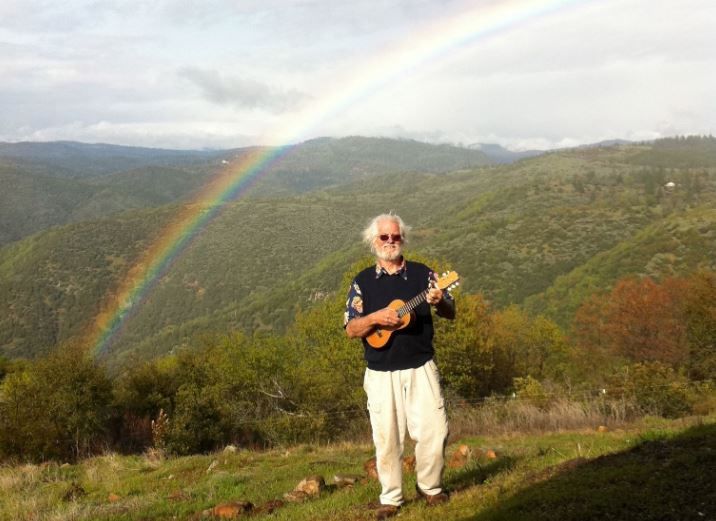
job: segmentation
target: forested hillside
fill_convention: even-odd
[[[567,328],[579,304],[594,291],[609,288],[618,278],[633,274],[660,277],[716,267],[716,160],[716,140],[709,138],[671,140],[649,144],[558,151],[510,165],[470,167],[479,157],[450,152],[456,149],[397,142],[351,138],[344,140],[318,140],[293,150],[267,173],[253,195],[228,204],[158,282],[112,346],[112,357],[133,352],[148,358],[190,343],[197,333],[238,330],[284,331],[297,309],[318,305],[328,296],[346,291],[339,283],[348,265],[366,253],[360,243],[360,232],[370,215],[393,209],[415,228],[409,250],[447,263],[463,276],[463,292],[483,294],[497,308],[522,303],[534,313],[544,313]],[[116,288],[142,250],[160,238],[178,205],[129,211],[107,219],[77,223],[55,228],[0,249],[0,350],[10,356],[31,356],[81,333],[97,312],[102,297]],[[190,175],[161,167],[94,178],[87,186],[103,188],[87,199],[99,208],[112,206],[106,199],[125,192],[149,207],[181,196],[197,186]],[[692,150],[690,166],[676,166]],[[178,180],[176,185],[160,180],[166,178]]]
[[[213,151],[179,151],[65,142],[0,144],[0,241],[3,245],[56,225],[106,217],[122,211],[153,207],[189,199],[217,173],[235,168],[246,154],[257,149],[253,148]],[[299,144],[280,154],[270,148],[261,149],[268,156],[276,155],[278,159],[269,163],[254,184],[248,197],[290,196],[331,186],[368,179],[377,175],[420,172],[446,172],[488,164],[490,160],[482,152],[446,145],[438,146],[413,141],[354,137],[339,139],[322,138]]]

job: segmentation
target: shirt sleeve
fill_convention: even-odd
[[[348,297],[346,303],[346,309],[344,315],[344,327],[347,325],[349,321],[355,318],[363,316],[363,308],[362,293],[358,283],[354,280],[351,284],[348,293]]]

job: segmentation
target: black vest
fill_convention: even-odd
[[[420,367],[433,358],[434,351],[432,342],[433,336],[433,324],[430,306],[424,302],[414,310],[415,316],[406,328],[393,332],[390,340],[383,348],[377,349],[371,347],[364,338],[365,359],[370,370],[390,371]],[[356,281],[361,289],[363,304],[363,314],[366,315],[383,308],[396,299],[407,301],[418,295],[428,287],[428,280],[431,270],[424,264],[406,261],[406,273],[391,275],[383,274],[376,279],[375,265],[357,274]]]

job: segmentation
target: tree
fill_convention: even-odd
[[[683,365],[688,358],[688,345],[683,311],[684,280],[672,278],[658,284],[650,278],[626,278],[618,281],[610,293],[595,294],[582,305],[575,315],[574,330],[579,344],[589,352],[604,352],[622,357],[634,362],[656,361],[674,365]]]
[[[716,379],[716,273],[704,270],[694,274],[687,281],[684,309],[689,350],[689,360],[688,364],[689,376],[693,379]]]
[[[439,321],[436,325],[436,359],[446,388],[466,400],[476,400],[501,387],[508,385],[503,378],[496,377],[496,362],[490,339],[492,324],[488,305],[480,295],[458,295],[456,299],[457,313],[456,318],[453,322]]]
[[[519,307],[514,305],[494,313],[492,320],[493,329],[492,334],[492,341],[495,345],[495,351],[502,354],[505,376],[510,379],[516,376],[531,376],[539,380],[547,378],[555,379],[563,376],[569,355],[567,343],[561,330],[556,324],[542,315],[532,318]]]
[[[107,431],[111,408],[111,383],[103,367],[97,366],[84,349],[74,345],[62,345],[46,356],[28,365],[24,370],[11,373],[3,382],[0,394],[0,452],[29,460],[41,460],[49,458],[68,459],[74,460],[90,454],[102,445]]]

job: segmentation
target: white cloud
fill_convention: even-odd
[[[639,0],[565,2],[560,9],[539,16],[536,8],[532,16],[503,28],[457,40],[434,56],[424,50],[412,68],[401,69],[402,63],[386,63],[392,48],[418,48],[433,28],[469,9],[490,11],[499,6],[544,6],[538,0],[420,0],[339,2],[324,0],[209,0],[200,3],[187,0],[70,0],[60,3],[43,0],[3,0],[0,9],[0,139],[76,139],[175,147],[237,146],[253,139],[271,141],[298,111],[316,111],[305,116],[311,135],[382,135],[464,143],[492,141],[519,148],[546,147],[612,138],[638,139],[676,133],[714,133],[716,76],[716,4],[708,0],[686,0],[676,3]],[[327,112],[325,104],[337,97],[344,101]]]

